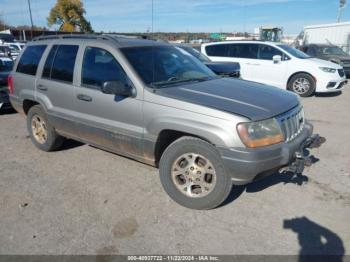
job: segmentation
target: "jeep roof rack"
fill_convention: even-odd
[[[40,36],[36,37],[31,41],[38,41],[56,39],[94,39],[113,40],[117,40],[115,36],[111,36],[104,34],[63,34],[61,35],[56,35]]]
[[[38,42],[39,41],[51,40],[58,39],[56,40],[63,39],[84,39],[89,40],[93,39],[98,40],[105,40],[113,42],[120,46],[128,46],[128,44],[132,44],[136,46],[135,41],[145,41],[160,42],[155,39],[151,39],[147,38],[144,36],[126,35],[110,34],[63,34],[61,35],[57,35],[39,36],[33,39],[32,41]]]

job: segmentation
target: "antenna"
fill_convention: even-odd
[[[28,0],[29,13],[30,17],[31,25],[31,39],[33,39],[33,24],[32,13],[31,9],[30,0]]]

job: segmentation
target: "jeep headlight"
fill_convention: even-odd
[[[284,136],[280,127],[276,119],[272,118],[272,119],[254,122],[239,123],[237,126],[237,130],[240,137],[242,141],[247,147],[252,148],[261,147],[276,144],[284,141]]]
[[[321,70],[328,73],[335,73],[336,71],[336,69],[332,68],[324,67],[320,67]]]

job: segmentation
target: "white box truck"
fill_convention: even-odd
[[[301,43],[299,42],[300,45],[311,44],[330,44],[338,46],[342,48],[345,52],[350,53],[350,22],[344,22],[340,23],[325,24],[308,26],[304,27],[304,32],[301,38]]]

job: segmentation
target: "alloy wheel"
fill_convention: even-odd
[[[293,83],[292,87],[294,92],[300,95],[307,93],[310,89],[311,88],[311,84],[309,80],[305,78],[297,78]]]
[[[32,133],[35,140],[40,144],[45,144],[47,140],[47,128],[46,124],[44,120],[41,116],[37,115],[34,115],[32,118],[31,123]]]
[[[210,194],[213,190],[216,184],[216,173],[213,165],[208,159],[201,155],[193,153],[186,153],[177,158],[174,163],[172,167],[171,174],[172,180],[178,190],[182,193],[189,197],[194,198],[200,198]]]

